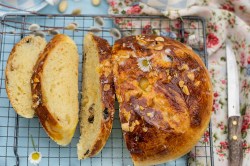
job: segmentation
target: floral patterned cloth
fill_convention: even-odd
[[[227,114],[227,88],[226,65],[226,61],[225,40],[230,40],[235,53],[238,65],[238,69],[240,74],[240,91],[241,113],[244,117],[242,131],[244,154],[243,166],[250,166],[250,106],[249,108],[250,99],[249,93],[250,91],[250,0],[185,0],[139,0],[107,0],[110,6],[109,11],[110,14],[116,14],[139,15],[143,14],[154,15],[164,15],[172,19],[184,16],[194,15],[204,17],[207,22],[207,40],[203,41],[199,36],[199,32],[195,30],[185,31],[184,35],[188,35],[186,43],[194,48],[199,43],[206,42],[209,56],[208,63],[208,67],[212,80],[214,91],[214,100],[212,121],[212,129],[214,157],[215,165],[228,165]],[[159,24],[157,20],[140,23],[136,22],[132,22],[128,20],[116,19],[115,23],[122,29],[131,27],[140,29],[142,27],[142,31],[137,30],[126,32],[127,35],[140,33],[145,34],[152,30],[154,33],[159,34],[157,30],[163,23]],[[166,25],[165,31],[160,34],[164,35],[177,39],[179,34],[172,30],[179,27],[180,23],[177,21],[170,25]],[[207,131],[204,137],[198,144],[203,144],[208,142],[209,131]],[[202,165],[206,165],[203,160],[196,159],[196,160],[191,161],[191,164]],[[197,150],[191,152],[191,155],[200,155],[197,153],[205,153]],[[194,30],[198,25],[192,22],[187,26],[192,26]]]

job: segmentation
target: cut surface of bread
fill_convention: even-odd
[[[27,118],[33,118],[35,112],[32,106],[32,100],[30,80],[33,72],[33,68],[35,65],[40,53],[42,52],[46,45],[45,39],[38,36],[26,36],[20,41],[15,45],[11,52],[7,62],[6,71],[5,69],[6,75],[6,82],[5,80],[7,94],[14,109],[20,116]]]
[[[139,35],[122,38],[116,41],[113,47],[112,54],[116,94],[119,104],[120,109],[119,114],[124,137],[127,147],[131,154],[134,164],[143,166],[158,164],[177,159],[191,150],[203,135],[208,126],[212,111],[212,103],[213,99],[212,86],[207,69],[198,55],[180,42],[168,38],[152,35]]]
[[[111,62],[111,48],[107,41],[92,34],[88,33],[84,39],[84,56],[83,75],[82,94],[83,92],[82,100],[81,104],[82,104],[80,115],[80,130],[81,134],[79,142],[77,146],[78,159],[82,159],[96,155],[103,147],[106,143],[111,131],[112,127],[114,112],[114,93],[113,78]]]
[[[67,36],[62,34],[60,34],[55,36],[47,45],[36,64],[33,75],[31,80],[33,100],[34,107],[40,121],[45,130],[50,137],[52,139],[60,145],[66,145],[70,143],[75,131],[78,121],[78,109],[79,111],[78,102],[78,65],[79,57],[77,51],[77,47],[73,40]]]

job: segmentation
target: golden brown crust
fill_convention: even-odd
[[[111,47],[107,41],[107,40],[101,38],[93,35],[93,39],[95,42],[98,49],[99,55],[99,59],[100,67],[99,71],[100,73],[100,77],[101,95],[103,107],[103,118],[101,124],[101,130],[100,130],[98,138],[90,151],[89,155],[85,155],[88,157],[94,156],[95,155],[102,150],[102,149],[105,145],[108,139],[112,129],[114,114],[115,111],[114,106],[115,99],[114,94],[115,94],[114,89],[113,75],[112,71],[111,56],[112,56],[111,51],[112,51]]]
[[[208,125],[212,110],[212,87],[208,72],[201,59],[192,51],[184,45],[171,39],[152,35],[134,36],[126,37],[115,42],[113,49],[114,74],[116,93],[120,106],[120,110],[119,114],[126,143],[135,164],[136,165],[150,165],[157,164],[176,159],[190,151],[193,146],[198,142]],[[142,67],[143,63],[147,68]]]
[[[34,68],[34,71],[31,80],[31,87],[33,103],[33,107],[38,117],[40,122],[49,136],[60,145],[65,145],[70,143],[66,140],[72,137],[71,136],[75,133],[66,133],[68,134],[67,138],[64,137],[65,133],[60,132],[63,130],[63,127],[59,122],[49,111],[47,107],[44,103],[47,103],[44,100],[42,91],[41,82],[41,74],[43,71],[44,64],[46,63],[47,58],[50,54],[50,52],[61,42],[65,42],[63,41],[69,40],[67,36],[62,34],[61,34],[54,36],[54,37],[46,46],[46,47],[43,52],[40,56]],[[71,43],[71,41],[68,42]]]

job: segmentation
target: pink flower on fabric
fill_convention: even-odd
[[[244,91],[248,89],[249,87],[249,85],[246,79],[242,80],[242,91]]]
[[[210,48],[218,44],[219,43],[219,39],[217,38],[218,37],[213,34],[213,33],[209,33],[207,37],[207,47]]]
[[[226,84],[228,82],[225,80],[221,80],[222,85],[223,84]]]
[[[247,59],[247,63],[250,64],[250,55]]]
[[[132,25],[132,22],[128,22],[127,25],[129,27],[133,26]]]
[[[219,108],[219,104],[215,102],[217,101],[215,100],[213,100],[213,110],[212,111],[214,112],[218,110]]]
[[[139,5],[135,5],[133,6],[125,12],[127,13],[125,14],[140,14],[141,10],[141,7]]]
[[[215,23],[214,25],[214,30],[217,31],[218,29],[218,27]]]
[[[231,18],[228,20],[230,25],[235,25],[235,19],[233,18]]]
[[[223,4],[223,6],[222,4],[220,8],[226,10],[233,12],[235,11],[233,6],[229,4]]]
[[[152,30],[152,29],[151,25],[147,24],[149,25],[145,25],[142,31],[142,34],[150,34]]]
[[[240,11],[241,10],[245,10],[245,6],[239,6]]]
[[[116,24],[120,24],[122,20],[118,18],[115,18],[115,22]]]
[[[245,64],[245,53],[243,52],[241,52],[240,57],[240,62],[241,66],[244,66]]]
[[[208,143],[209,141],[209,131],[206,131],[204,134],[204,140],[203,141],[204,143]]]
[[[175,27],[179,29],[181,26],[181,22],[180,21],[176,21],[175,23]]]
[[[113,7],[118,3],[114,0],[109,0],[108,2],[111,7]]]
[[[223,157],[226,156],[222,153],[219,154],[220,157]]]
[[[250,127],[250,115],[245,115],[243,120],[242,127],[241,131],[244,132],[246,132]]]
[[[222,150],[227,149],[228,149],[228,142],[225,141],[223,142],[224,141],[220,142],[221,148]]]
[[[241,46],[243,48],[245,48],[245,42],[243,42]]]
[[[218,92],[215,92],[214,94],[214,98],[217,98],[219,96]]]
[[[225,128],[224,124],[222,123],[224,122],[220,122],[218,125],[218,127],[222,130],[226,129]]]
[[[250,151],[250,146],[245,139],[243,143],[242,142],[243,150],[246,152],[244,153],[249,153]]]
[[[242,144],[243,147],[247,147],[247,142],[245,140]]]

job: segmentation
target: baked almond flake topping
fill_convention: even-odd
[[[187,76],[192,82],[194,80],[194,76],[195,77],[193,72],[189,72],[187,75]]]
[[[162,54],[162,58],[164,62],[172,62],[172,57],[171,56]]]
[[[160,37],[156,37],[155,40],[156,41],[160,42],[164,42],[164,38]]]
[[[171,50],[172,49],[167,48],[166,50],[165,48],[165,52],[168,56],[170,54]]]
[[[185,85],[184,85],[182,90],[186,95],[190,95],[190,93],[187,86]]]
[[[143,77],[144,78],[141,78],[139,82],[139,86],[142,90],[146,91],[147,87],[148,89],[149,83],[148,79]]]

